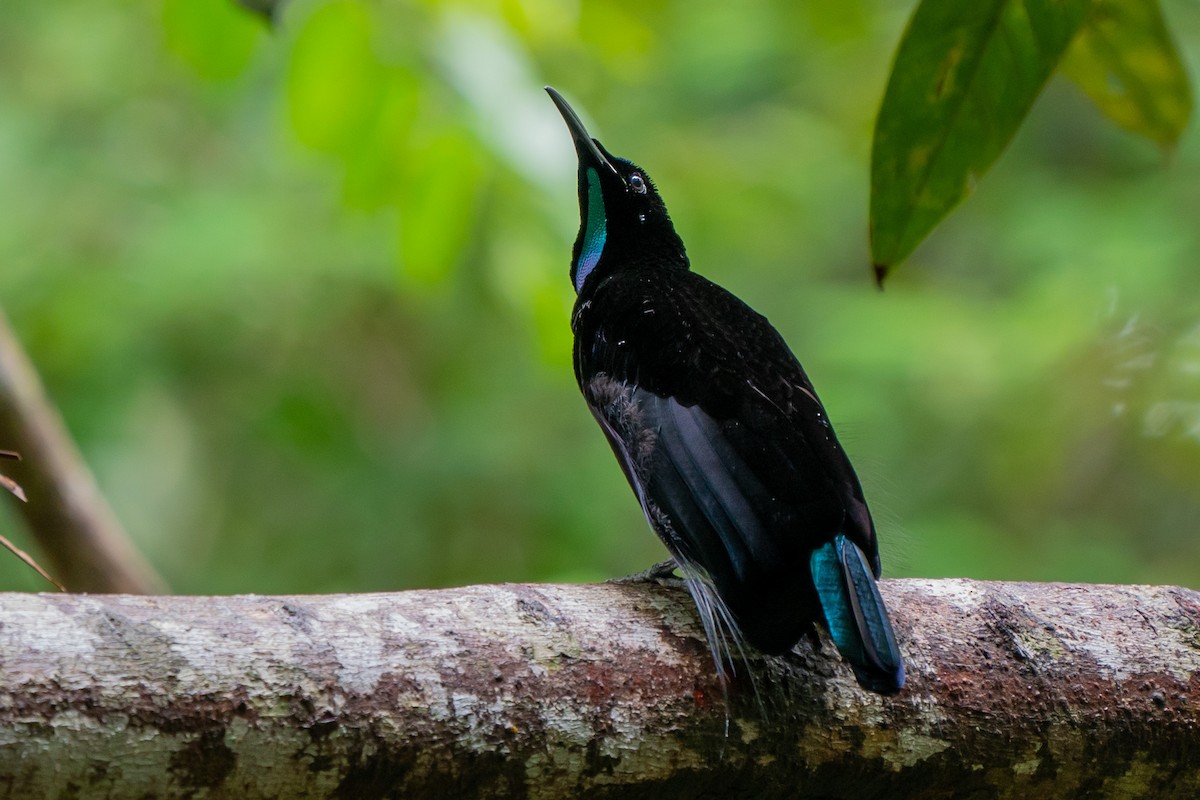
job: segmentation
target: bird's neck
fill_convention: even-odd
[[[690,263],[680,240],[677,247],[665,246],[661,243],[657,246],[641,247],[619,257],[607,258],[601,260],[597,267],[580,288],[579,298],[584,299],[610,280],[652,273],[686,272],[690,270]]]

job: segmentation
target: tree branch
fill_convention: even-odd
[[[1200,593],[1179,588],[895,580],[882,583],[909,666],[909,684],[896,698],[862,692],[830,645],[817,652],[806,642],[785,659],[755,658],[723,698],[689,598],[676,584],[502,585],[391,594],[281,597],[156,597],[0,594],[0,797],[345,797],[835,798],[906,797],[1196,797],[1200,787]]]
[[[165,589],[165,585],[130,542],[77,451],[63,423],[44,392],[38,376],[11,331],[6,318],[0,312],[0,448],[19,451],[24,460],[11,471],[30,499],[18,507],[31,533],[48,557],[53,574],[75,591],[147,593]]]

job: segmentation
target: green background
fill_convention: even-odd
[[[633,572],[664,556],[574,385],[570,362],[568,258],[578,224],[572,143],[541,85],[556,85],[610,150],[639,162],[656,178],[696,267],[770,317],[808,369],[860,474],[880,530],[886,575],[1200,584],[1200,142],[1193,125],[1174,154],[1114,128],[1071,83],[1054,78],[1014,142],[972,196],[878,292],[869,273],[867,213],[870,134],[894,50],[912,5],[866,0],[795,2],[294,2],[273,31],[236,7],[209,0],[171,0],[165,4],[7,1],[0,31],[0,300],[131,536],[179,593],[395,590],[491,581],[588,581]],[[1200,49],[1200,8],[1178,0],[1164,6],[1192,76]],[[9,556],[0,558],[0,588],[42,590],[38,578]],[[0,513],[4,532],[29,545],[7,502]]]

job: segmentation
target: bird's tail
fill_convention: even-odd
[[[861,549],[840,533],[833,541],[815,550],[810,558],[810,566],[829,632],[838,650],[850,664],[860,684],[870,690],[889,695],[899,690],[905,682],[904,664],[883,601],[865,556]]]

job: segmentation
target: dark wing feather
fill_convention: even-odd
[[[602,374],[593,378],[585,390],[589,403],[608,434],[643,505],[651,498],[659,510],[676,523],[674,527],[688,532],[689,539],[669,542],[673,550],[696,564],[728,567],[710,571],[720,585],[748,579],[753,564],[775,562],[782,556],[760,517],[775,501],[726,435],[724,426],[697,406],[688,406]]]
[[[706,628],[718,628],[722,621],[708,616],[732,616],[738,633],[764,652],[781,652],[789,648],[811,624],[802,610],[808,603],[793,575],[786,575],[788,560],[779,549],[780,535],[769,527],[786,515],[723,433],[723,426],[697,406],[688,407],[601,374],[588,382],[585,393],[651,524],[691,580],[698,580],[704,585],[690,587],[704,613]],[[716,597],[705,591],[707,584],[716,590]]]

